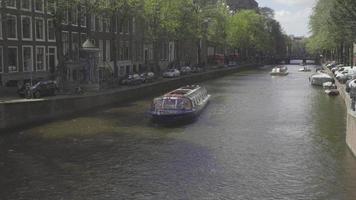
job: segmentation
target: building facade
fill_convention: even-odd
[[[114,77],[121,77],[127,74],[145,70],[145,60],[150,58],[144,48],[143,26],[138,23],[134,16],[129,16],[123,17],[118,15],[112,16],[88,14],[84,5],[75,6],[65,11],[63,19],[61,23],[60,29],[55,25],[54,12],[56,9],[55,5],[49,5],[48,1],[42,0],[10,0],[0,1],[0,86],[16,86],[21,84],[25,81],[44,79],[53,79],[58,73],[59,58],[61,58],[65,66],[66,80],[68,82],[79,83],[86,79],[86,55],[82,48],[82,44],[88,39],[97,47],[98,51],[96,55],[97,59],[97,70],[102,69],[108,74]]]
[[[0,85],[5,86],[12,86],[17,85],[18,81],[42,78],[49,78],[52,72],[53,74],[58,63],[56,40],[54,31],[53,20],[50,16],[51,14],[45,10],[46,5],[46,1],[42,0],[8,0],[6,1],[0,1],[0,75]]]

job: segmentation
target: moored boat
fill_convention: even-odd
[[[333,78],[329,75],[325,73],[318,72],[314,74],[309,77],[309,78],[311,85],[322,86],[323,86],[324,83],[329,82],[334,82]]]
[[[198,116],[201,112],[206,106],[210,98],[210,96],[205,88],[198,85],[188,85],[190,86],[181,87],[153,100],[150,111],[149,112],[153,120],[157,122],[174,122],[184,120],[191,120]]]
[[[270,73],[270,75],[275,76],[285,76],[289,74],[288,69],[287,67],[283,66],[276,66],[278,67],[274,67]]]
[[[330,96],[335,96],[339,95],[339,91],[336,89],[329,89],[325,90],[325,93]]]
[[[324,82],[326,83],[322,83],[324,84],[322,85],[324,89],[337,89],[337,87],[334,83],[330,82]]]
[[[305,66],[304,67],[299,69],[298,71],[301,72],[309,72],[312,70]]]

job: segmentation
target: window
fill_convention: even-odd
[[[7,38],[11,40],[12,39],[17,39],[17,17],[14,15],[7,15],[6,26],[6,30],[5,28]]]
[[[81,40],[80,44],[82,44],[86,41],[87,37],[87,34],[85,33],[81,33]]]
[[[119,46],[119,50],[117,52],[118,56],[117,54],[117,58],[119,58],[119,60],[123,60],[124,58],[123,51],[124,53],[124,46],[123,48],[124,43],[122,42],[121,42],[117,45]]]
[[[23,71],[26,72],[33,71],[33,50],[32,46],[24,46],[22,47],[23,53]]]
[[[110,46],[111,48],[110,41],[111,40],[106,40],[106,52],[105,53],[106,57],[106,61],[110,61],[111,59],[110,54],[111,54],[110,50],[111,50]]]
[[[48,19],[47,24],[47,30],[48,28],[47,33],[48,41],[55,41],[55,30],[54,23],[53,19]]]
[[[69,33],[65,31],[62,32],[63,49],[63,53],[64,57],[68,58],[69,54]]]
[[[21,0],[21,9],[24,10],[30,11],[31,9],[31,0]]]
[[[118,16],[117,15],[116,21],[117,19],[117,30],[121,35],[123,32],[124,22],[122,18]]]
[[[118,22],[117,17],[116,18],[113,22],[112,28],[113,28],[112,32],[117,33],[118,31],[118,24],[117,26]]]
[[[104,61],[104,47],[103,44],[104,46],[103,40],[99,40],[99,55],[100,59]]]
[[[73,60],[77,61],[79,58],[79,34],[75,32],[73,32],[72,35],[72,52]]]
[[[0,46],[0,73],[3,73],[3,47]]]
[[[56,52],[57,51],[56,47],[48,47],[48,51],[47,53],[48,57],[47,62],[47,66],[50,72],[53,73],[55,72],[56,67],[57,63],[57,59]]]
[[[45,47],[36,47],[36,71],[44,71],[45,69]]]
[[[110,32],[110,19],[108,18],[103,18],[103,25],[105,29],[105,32]]]
[[[127,42],[125,42],[124,51],[124,60],[129,60],[129,43]]]
[[[95,31],[96,29],[96,19],[95,15],[91,15],[90,23],[91,27],[90,26],[91,30],[91,31]]]
[[[132,20],[132,32],[135,33],[136,31],[136,20],[134,17]]]
[[[125,25],[125,30],[127,34],[129,33],[130,29],[130,19],[128,19]]]
[[[55,1],[47,1],[47,12],[51,14],[55,13],[56,9],[56,5]]]
[[[2,16],[0,12],[0,38],[2,38]],[[0,2],[1,4],[1,0]]]
[[[68,24],[69,22],[69,12],[67,8],[64,12],[63,23],[64,24]]]
[[[80,9],[80,25],[83,27],[87,27],[86,8],[83,6],[81,6]]]
[[[43,41],[45,39],[44,36],[44,22],[43,18],[36,18],[35,20],[36,24],[35,22],[36,28],[35,26],[36,36],[36,40]]]
[[[72,25],[76,25],[77,27],[78,23],[78,11],[77,7],[74,7],[72,10],[71,21]]]
[[[6,7],[11,8],[15,8],[16,10],[16,0],[7,0],[6,2],[5,0],[6,6]]]
[[[169,44],[166,42],[162,42],[161,46],[161,50],[160,57],[161,55],[161,60],[168,60]]]
[[[31,40],[32,38],[32,24],[31,17],[27,16],[21,16],[22,30],[22,38],[25,40]]]
[[[7,50],[8,54],[7,56],[8,60],[8,71],[9,73],[13,72],[17,72],[18,70],[18,48],[16,47],[10,47],[12,46],[8,47],[8,52]]]
[[[97,20],[98,20],[98,30],[99,32],[103,32],[103,17],[99,16]]]
[[[44,0],[36,0],[34,1],[35,3],[35,11],[38,12],[43,12],[44,10]]]

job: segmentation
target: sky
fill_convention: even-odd
[[[309,30],[308,25],[309,17],[315,4],[317,0],[256,0],[259,4],[260,7],[268,7],[272,8],[275,12],[275,19],[280,22],[281,26],[282,26],[284,31],[289,35],[300,36],[309,36]]]

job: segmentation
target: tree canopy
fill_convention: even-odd
[[[310,18],[309,24],[311,32],[311,36],[308,41],[307,45],[308,51],[313,53],[327,51],[335,51],[339,48],[344,48],[344,46],[354,42],[356,38],[354,33],[356,30],[356,1],[352,0],[318,0],[312,14]],[[340,49],[337,51],[346,51]]]

